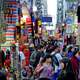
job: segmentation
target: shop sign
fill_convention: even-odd
[[[32,23],[32,22],[31,18],[26,18],[26,23],[27,25],[31,25]]]

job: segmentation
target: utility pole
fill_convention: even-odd
[[[19,40],[17,40],[16,45],[16,56],[15,54],[16,60],[17,68],[16,72],[17,70],[17,76],[16,74],[17,80],[22,80],[21,69],[21,60],[19,58],[19,54],[20,56],[19,51]],[[17,4],[16,7],[17,5],[17,21],[19,25],[20,25],[20,20],[21,12],[20,8],[21,10],[20,6],[21,8],[20,4],[20,0],[16,0]],[[19,35],[20,37],[21,32]],[[20,27],[22,26],[18,26]]]

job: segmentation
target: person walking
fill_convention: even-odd
[[[0,80],[7,80],[6,75],[4,73],[0,72]]]
[[[43,60],[43,69],[40,73],[39,79],[42,80],[40,79],[44,79],[43,78],[48,80],[49,78],[51,80],[52,78],[53,73],[54,73],[52,65],[52,60],[50,55],[48,55],[44,57]]]
[[[42,60],[45,55],[45,54],[43,50],[43,46],[39,45],[41,46],[38,46],[37,54],[35,60],[35,68],[41,60]]]
[[[34,69],[36,65],[36,63],[35,65],[36,61],[36,57],[38,52],[37,53],[37,48],[36,46],[34,50],[31,54],[30,59],[30,64]]]
[[[75,50],[75,51],[72,58],[71,57],[71,62],[74,74],[75,74],[76,80],[80,80],[78,78],[79,73],[79,69],[80,57],[80,52],[78,48],[76,49]]]
[[[75,75],[73,71],[71,63],[69,59],[67,58],[63,58],[63,59],[60,63],[58,75],[56,80],[76,80]]]
[[[74,47],[70,46],[68,49],[67,57],[70,59],[71,59],[72,55],[73,57]]]

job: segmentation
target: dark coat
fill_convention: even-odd
[[[0,72],[0,80],[7,80],[6,77],[6,75],[4,73]]]

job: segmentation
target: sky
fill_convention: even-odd
[[[47,0],[48,7],[47,5],[48,9],[48,15],[52,16],[53,20],[53,25],[55,26],[56,25],[57,17],[57,0]],[[28,0],[21,0],[22,2],[25,1],[30,1]]]
[[[56,25],[57,17],[57,0],[47,0],[48,8],[48,14],[52,16],[53,18],[53,25]]]

